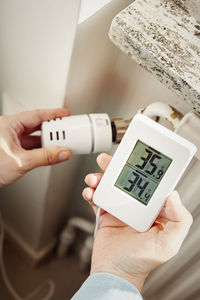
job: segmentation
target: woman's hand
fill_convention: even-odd
[[[114,274],[127,280],[141,290],[146,278],[151,271],[159,265],[167,261],[177,254],[189,230],[193,220],[191,215],[182,204],[178,194],[175,190],[168,198],[156,221],[148,231],[143,233],[138,232],[114,217],[105,211],[101,211],[97,233],[95,238],[93,252],[91,268],[91,273],[96,273],[101,272]],[[96,174],[90,174],[86,176],[85,181],[89,187],[84,189],[83,196],[92,206],[96,214],[97,208],[92,201],[93,194],[101,179],[103,174],[98,173]],[[112,157],[106,154],[102,154],[97,157],[97,162],[101,169],[105,171]]]
[[[40,130],[42,122],[56,118],[67,116],[70,114],[69,109],[52,109],[50,110],[40,110],[28,111],[9,116],[1,116],[0,119],[0,187],[7,185],[15,181],[21,177],[27,172],[37,167],[42,166],[50,165],[69,159],[70,154],[67,148],[54,146],[45,148],[41,148],[41,140],[40,136],[31,135],[36,131]]]

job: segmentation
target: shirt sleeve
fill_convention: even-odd
[[[132,284],[125,280],[119,277],[115,276],[111,274],[103,273],[94,273],[88,277],[88,278],[83,284],[76,294],[75,294],[71,300],[120,300],[124,299],[129,300],[142,300],[142,297],[138,290]]]

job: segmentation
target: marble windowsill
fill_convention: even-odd
[[[164,84],[192,106],[195,111],[200,115],[200,1],[192,0],[136,0],[116,16],[113,20],[110,30],[109,35],[114,44],[133,59],[137,61],[140,65],[153,74]]]

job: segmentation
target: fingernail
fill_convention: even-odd
[[[96,176],[94,175],[92,175],[90,180],[91,182],[91,186],[94,187],[96,186],[97,182],[98,181]]]
[[[89,200],[87,201],[91,200],[91,199],[93,195],[93,193],[91,189],[87,189],[85,193],[86,200]]]
[[[102,153],[98,155],[96,159],[97,163],[100,163],[104,154],[105,153]]]
[[[89,175],[90,174],[86,175],[84,180],[87,185]]]
[[[68,159],[69,157],[69,153],[70,152],[67,151],[59,153],[59,157],[58,155],[59,161],[64,161]]]

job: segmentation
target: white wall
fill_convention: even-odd
[[[65,0],[45,0],[41,1],[25,0],[16,1],[10,0],[0,0],[0,7],[0,83],[1,90],[7,91],[17,99],[24,107],[29,109],[36,108],[62,106],[65,94],[66,82],[78,17],[80,0],[67,1]]]

